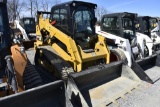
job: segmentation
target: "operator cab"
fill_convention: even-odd
[[[28,36],[29,33],[35,33],[36,31],[36,27],[34,26],[36,26],[35,22],[35,18],[31,17],[25,17],[21,19],[20,18],[20,23],[21,25],[25,30]]]
[[[145,16],[141,16],[137,18],[137,24],[141,25],[137,27],[139,28],[136,29],[137,31],[147,35],[150,37],[151,37],[151,33],[152,31],[155,32],[159,33],[159,26],[158,19],[155,17]]]
[[[53,25],[59,29],[66,34],[69,35],[75,40],[78,45],[80,45],[83,50],[91,48],[94,48],[94,46],[88,45],[91,40],[95,35],[95,26],[94,28],[96,21],[94,9],[98,6],[95,4],[79,1],[70,1],[72,2],[68,2],[61,4],[53,6],[51,10],[50,21],[50,23],[53,23],[55,20],[55,22]]]
[[[137,15],[138,14],[124,12],[122,13],[116,13],[108,14],[104,15],[101,21],[101,27],[102,31],[106,31],[107,32],[121,37],[127,39],[131,42],[136,36],[135,35],[135,19]]]

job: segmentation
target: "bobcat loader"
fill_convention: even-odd
[[[36,25],[35,18],[31,17],[24,17],[19,20],[15,20],[14,22],[15,28],[19,29],[22,33],[23,37],[23,39],[27,41],[30,40],[35,40],[36,38],[36,26],[35,28]]]
[[[136,28],[137,26],[136,31],[138,32],[146,35],[152,39],[153,45],[153,51],[159,53],[160,49],[160,32],[159,30],[160,22],[159,18],[155,17],[145,16],[140,16],[138,17],[137,18],[137,22],[136,26],[137,24]]]
[[[160,71],[159,62],[159,55],[153,54],[152,50],[153,44],[152,40],[146,35],[139,33],[135,31],[135,22],[137,15],[133,13],[130,13],[125,12],[121,13],[117,13],[109,14],[104,15],[101,21],[101,26],[97,26],[96,29],[96,33],[101,35],[105,37],[108,44],[112,49],[112,51],[116,51],[121,57],[128,66],[130,66],[133,70],[141,79],[146,81],[152,83],[156,82],[160,77],[160,74],[159,69]]]
[[[35,47],[34,46],[34,42],[36,41],[36,25],[35,18],[31,17],[24,17],[19,20],[14,20],[14,22],[10,24],[12,31],[14,34],[14,35],[18,35],[17,34],[22,36],[23,40],[23,44],[26,49],[31,48]]]
[[[30,62],[27,58],[27,56],[21,40],[23,40],[18,36],[20,35],[14,35],[14,38],[11,38],[11,34],[8,21],[7,10],[6,3],[8,2],[5,0],[0,0],[0,106],[3,107],[42,107],[47,106],[47,107],[51,106],[66,107],[72,107],[71,103],[67,98],[66,90],[64,82],[62,80],[58,80],[50,81],[50,83],[43,85],[45,83],[40,76],[38,71],[42,70],[43,72],[44,70],[38,67],[35,68]]]
[[[35,43],[35,48],[36,52],[35,57],[35,65],[43,66],[50,74],[55,76],[59,79],[65,81],[67,88],[67,92],[69,96],[70,101],[74,104],[79,107],[98,107],[105,106],[111,103],[116,103],[116,99],[124,97],[125,93],[130,92],[132,89],[137,88],[140,83],[140,80],[132,70],[122,62],[116,54],[111,53],[105,42],[105,38],[103,36],[95,34],[95,28],[96,18],[94,9],[98,6],[95,4],[86,2],[78,1],[72,1],[56,5],[51,8],[51,12],[38,12],[38,22],[36,28],[37,40]],[[43,18],[43,14],[50,14],[50,18],[48,19]]]

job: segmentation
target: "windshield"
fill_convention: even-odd
[[[2,13],[2,9],[0,7],[0,32],[3,32],[4,30],[3,24]]]
[[[122,22],[123,32],[124,38],[131,40],[134,38],[135,38],[135,29],[134,20],[132,18],[128,17],[123,17]]]
[[[74,15],[73,13],[74,20],[73,25],[74,23],[73,27],[74,25],[74,37],[72,37],[76,40],[76,44],[77,42],[79,46],[80,45],[82,49],[86,49],[90,48],[88,44],[90,43],[88,42],[92,39],[90,38],[93,37],[95,33],[94,28],[94,13],[89,7],[85,6],[79,6],[75,11]]]
[[[114,34],[118,36],[120,36],[120,24],[118,18],[119,17],[105,17],[103,20],[102,24],[104,24],[102,26],[104,27],[102,29],[107,32]]]
[[[85,39],[89,38],[94,33],[93,30],[92,22],[93,18],[91,10],[87,7],[83,6],[79,6],[81,7],[78,7],[74,15],[75,31],[75,38],[80,38],[78,37]]]

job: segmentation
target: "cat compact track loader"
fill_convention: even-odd
[[[136,26],[137,24],[136,28],[137,26],[136,31],[138,32],[146,35],[152,39],[153,43],[153,51],[159,53],[160,49],[160,32],[159,28],[160,24],[160,21],[158,17],[143,16],[139,16],[138,18],[137,16],[137,22]]]
[[[135,26],[135,22],[137,17],[137,14],[125,12],[121,12],[123,13],[117,13],[107,14],[103,16],[101,22],[100,26],[97,26],[96,33],[97,33],[105,37],[108,44],[112,49],[112,51],[115,51],[121,55],[121,59],[123,59],[125,63],[133,69],[133,70],[141,79],[146,81],[152,83],[156,82],[160,77],[160,74],[159,69],[160,71],[159,62],[159,55],[155,54],[153,54],[152,50],[153,44],[152,40],[146,35],[136,32]]]
[[[132,89],[137,88],[140,83],[140,79],[136,76],[134,72],[120,60],[118,60],[118,55],[111,53],[109,49],[105,43],[105,39],[103,36],[95,34],[95,25],[96,21],[94,9],[98,6],[96,4],[79,1],[72,1],[56,5],[51,8],[51,12],[38,12],[38,22],[36,28],[37,40],[35,43],[35,48],[36,52],[35,57],[35,65],[39,65],[42,66],[49,72],[66,83],[67,87],[67,92],[69,96],[71,102],[80,107],[96,107],[105,106],[111,102],[116,103],[116,99],[123,97],[126,93],[131,92]],[[43,14],[50,14],[50,18],[48,19],[43,18]]]
[[[66,90],[64,82],[62,80],[45,82],[47,81],[41,78],[38,71],[44,71],[44,70],[38,67],[33,66],[28,59],[24,49],[22,41],[23,40],[19,35],[15,35],[12,39],[11,32],[11,31],[9,27],[7,12],[6,0],[0,0],[0,106],[3,107],[42,107],[47,106],[47,107],[51,106],[51,107],[55,106],[62,107],[72,107],[72,106],[69,100],[67,100],[68,98],[65,90]],[[53,83],[48,83],[51,82]]]

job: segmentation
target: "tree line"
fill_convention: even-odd
[[[25,18],[26,16],[27,15],[32,17],[36,17],[37,11],[37,10],[44,11],[50,11],[50,8],[54,5],[56,5],[64,1],[62,0],[63,1],[59,0],[8,0],[7,4],[8,10],[8,16],[10,21],[12,21],[16,19],[19,19],[24,16]],[[101,7],[97,7],[96,11],[95,9],[95,14],[99,22],[101,18],[104,14],[108,13],[109,12],[105,9],[107,8]]]

